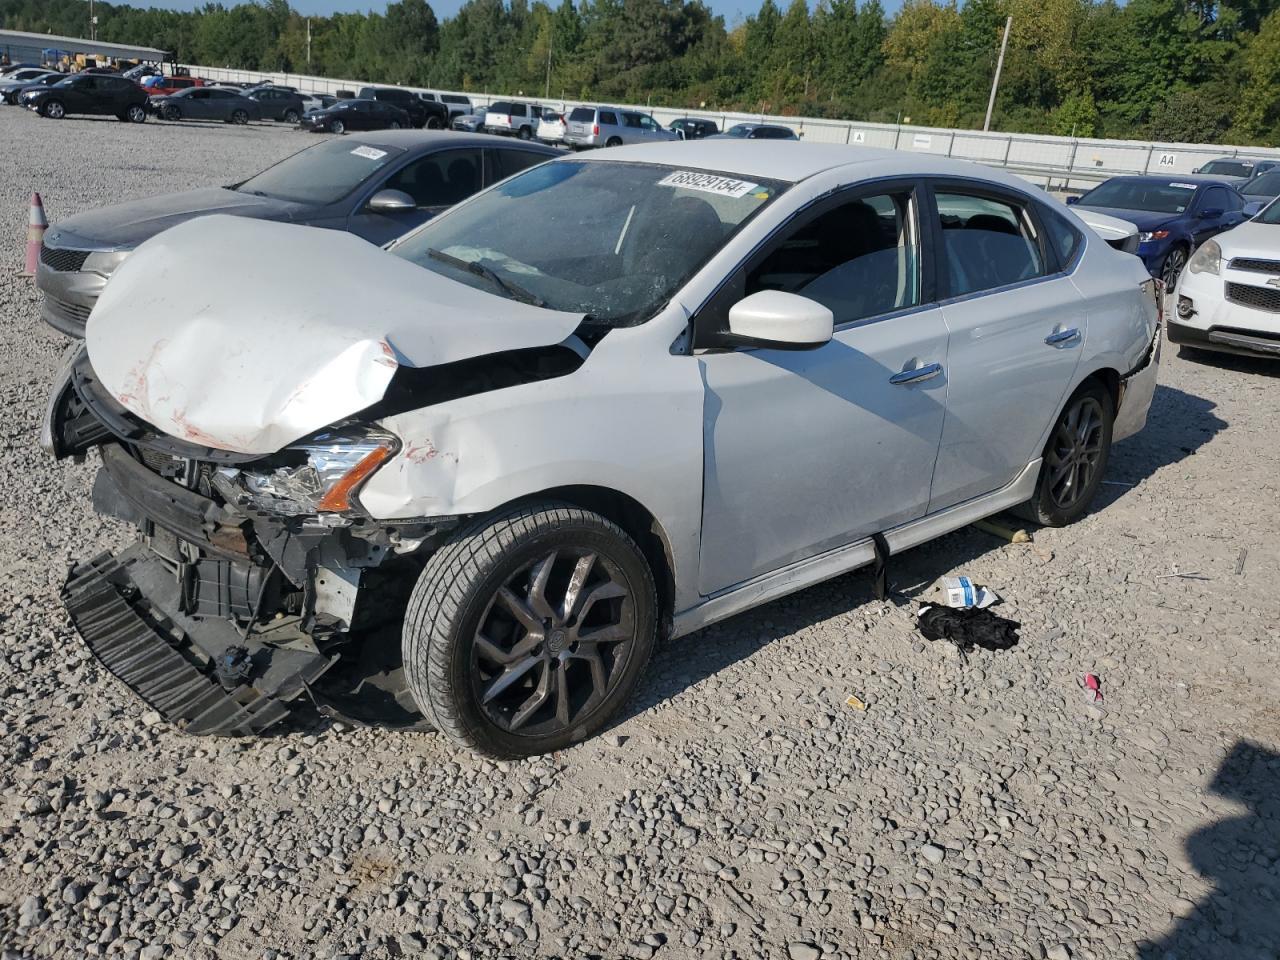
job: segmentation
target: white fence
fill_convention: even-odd
[[[793,128],[805,141],[854,144],[936,154],[1006,167],[1048,187],[1079,188],[1117,174],[1150,173],[1187,174],[1212,158],[1238,156],[1280,158],[1280,149],[1079,138],[924,127],[905,125],[645,106],[640,108],[665,125],[681,116],[713,119],[722,128],[744,121],[777,122]],[[217,80],[250,81],[267,80],[316,92],[355,91],[368,84],[363,81],[193,66],[191,74]],[[481,107],[499,99],[538,102],[568,111],[582,101],[458,91]]]

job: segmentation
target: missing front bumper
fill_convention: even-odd
[[[199,735],[245,735],[262,733],[288,716],[295,702],[337,661],[308,646],[304,637],[290,633],[288,623],[273,629],[274,637],[243,640],[235,625],[226,620],[193,619],[178,612],[179,585],[172,569],[141,543],[115,556],[104,554],[72,569],[61,595],[77,631],[98,661],[149,705],[187,733]],[[242,682],[227,689],[215,675],[215,665],[231,648],[245,647],[248,660]]]

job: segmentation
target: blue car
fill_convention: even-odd
[[[1237,190],[1233,178],[1201,176],[1123,176],[1109,179],[1079,198],[1068,198],[1068,203],[1130,221],[1138,228],[1140,244],[1137,252],[1153,277],[1160,278],[1171,290],[1192,253],[1202,242],[1249,219],[1263,204],[1247,202]]]

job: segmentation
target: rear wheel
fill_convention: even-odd
[[[297,124],[299,120],[299,113],[295,110],[291,109],[285,112],[284,119],[286,123],[293,124]]]
[[[530,140],[532,136],[531,128],[527,126],[521,126],[518,131],[518,137],[522,140]]]
[[[438,117],[431,116],[426,119],[425,128],[433,130],[442,128],[442,124]]]
[[[389,124],[389,128],[395,130],[401,129],[401,123],[397,120],[391,120]]]
[[[434,554],[423,569],[408,606],[403,631],[404,664],[409,688],[428,721],[456,742],[486,755],[508,758],[525,757],[557,750],[592,736],[604,726],[632,694],[657,639],[657,598],[652,574],[637,545],[618,527],[599,515],[564,504],[544,502],[514,508],[474,521]]]
[[[608,147],[614,147],[621,146],[622,142],[620,138],[616,137],[611,137],[606,141],[605,146]]]
[[[138,104],[133,104],[128,107],[126,111],[126,116],[129,122],[134,123],[143,123],[146,119],[146,111],[142,105]]]
[[[41,108],[40,112],[44,117],[52,119],[61,119],[65,117],[65,107],[60,101],[54,100],[50,100],[45,102]]]
[[[1083,516],[1097,493],[1109,458],[1115,409],[1110,391],[1102,383],[1092,380],[1080,387],[1066,404],[1044,448],[1042,464],[1035,495],[1018,511],[1026,518],[1046,526],[1061,526],[1074,522]]]
[[[248,123],[248,115],[246,111],[242,109],[235,109],[231,116],[231,122],[238,125],[243,125]]]

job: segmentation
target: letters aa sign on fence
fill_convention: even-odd
[[[1173,168],[1176,163],[1176,154],[1170,153],[1163,153],[1159,155],[1157,166],[1161,168]]]

